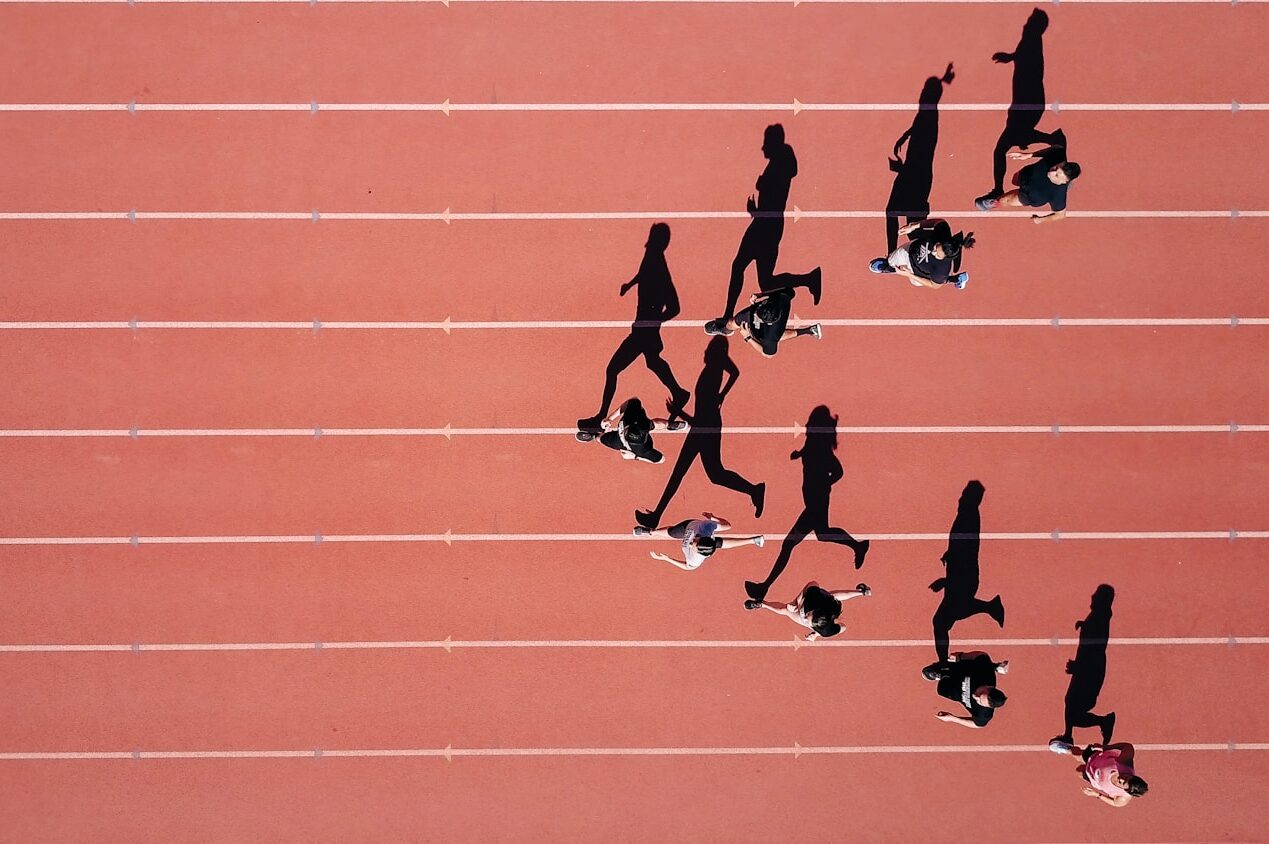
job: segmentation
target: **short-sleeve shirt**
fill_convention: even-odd
[[[755,326],[754,322],[757,306],[751,306],[738,313],[736,317],[737,321],[748,326],[755,340],[758,341],[764,352],[769,355],[775,354],[786,327],[791,311],[791,301],[794,296],[794,291],[784,288],[766,294],[768,301],[764,308],[774,306],[779,316],[770,322],[765,321],[760,325]]]
[[[713,537],[720,526],[719,522],[712,520],[691,520],[686,524],[682,545],[686,565],[692,569],[698,568],[707,558],[699,553],[693,542],[694,538],[698,536],[707,537]]]
[[[1134,768],[1120,761],[1121,751],[1116,748],[1099,750],[1091,756],[1085,764],[1084,774],[1086,779],[1100,792],[1110,797],[1129,796],[1128,792],[1110,781],[1110,774],[1117,771],[1120,777],[1125,780],[1135,775]]]
[[[983,727],[994,717],[994,708],[980,704],[973,698],[974,690],[985,686],[994,688],[996,684],[995,665],[987,655],[981,655],[969,660],[959,660],[950,664],[945,676],[938,681],[937,691],[940,696],[961,703],[966,709],[975,724]]]
[[[635,455],[651,459],[656,454],[651,435],[652,424],[639,399],[630,399],[621,406],[622,414],[619,425],[619,434],[623,444]],[[636,435],[631,437],[632,431]],[[642,437],[637,435],[642,432]]]
[[[1023,204],[1030,207],[1050,206],[1055,213],[1066,209],[1068,184],[1056,185],[1049,177],[1049,172],[1053,167],[1066,162],[1065,152],[1057,150],[1051,150],[1043,155],[1035,162],[1023,168],[1018,174],[1019,197]]]
[[[945,283],[951,273],[953,262],[952,257],[936,258],[932,250],[935,244],[949,242],[952,236],[950,226],[946,221],[939,220],[930,229],[920,228],[912,233],[912,241],[907,248],[912,269],[916,275],[939,284]]]

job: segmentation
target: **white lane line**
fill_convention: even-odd
[[[0,331],[49,330],[280,330],[303,331],[341,330],[376,331],[441,331],[447,334],[457,331],[580,330],[630,330],[631,320],[459,321],[446,318],[438,321],[358,321],[290,320],[286,321],[208,320],[0,321]],[[1027,318],[823,318],[815,321],[825,327],[858,328],[998,328],[1127,327],[1236,327],[1269,325],[1269,317],[1101,317],[1093,318],[1052,316]],[[703,329],[706,319],[676,319],[660,325],[664,329]],[[793,324],[811,323],[805,319],[794,319]]]
[[[791,746],[680,747],[532,747],[510,748],[461,748],[450,745],[442,748],[265,750],[108,751],[0,752],[0,761],[237,759],[407,757],[428,757],[446,759],[481,757],[655,757],[764,756],[849,755],[1026,753],[1050,753],[1047,745],[914,745],[860,746],[805,745],[796,742]],[[1154,752],[1260,752],[1269,750],[1269,742],[1246,742],[1227,741],[1203,743],[1137,743],[1135,749]]]
[[[0,103],[0,113],[96,113],[105,112],[248,113],[269,112],[436,113],[447,116],[457,112],[480,113],[532,113],[715,112],[836,113],[907,112],[921,109],[920,104],[909,102],[873,103],[823,103],[803,102],[795,98],[783,102],[747,103],[617,102],[595,103],[496,103],[443,101],[438,103],[323,103],[315,100],[301,103],[71,103]],[[1009,103],[946,103],[939,106],[941,112],[997,112],[1011,110],[1070,112],[1231,112],[1269,110],[1269,103],[1231,101],[1219,102],[1166,103],[1070,103],[1058,100],[1051,104],[1013,105]]]
[[[501,542],[533,543],[565,542],[645,542],[651,538],[624,533],[614,534],[561,534],[533,533],[461,534],[447,531],[438,534],[352,534],[173,536],[77,537],[0,537],[0,545],[20,546],[69,545],[74,546],[123,545],[319,544],[328,543],[470,543]],[[978,537],[985,541],[1051,541],[1084,540],[1088,541],[1209,540],[1269,539],[1269,531],[1247,531],[1231,529],[1200,531],[1096,531],[1071,532],[1055,529],[1048,532],[1005,532],[983,533]],[[945,531],[929,533],[872,533],[857,530],[856,535],[879,541],[947,541],[949,534]],[[767,533],[769,541],[783,541],[785,534]]]
[[[101,653],[374,650],[505,650],[605,649],[624,650],[667,649],[687,650],[706,649],[752,650],[757,649],[798,650],[804,647],[856,649],[905,648],[928,648],[931,640],[823,640],[812,644],[799,637],[785,640],[455,640],[440,640],[305,642],[201,643],[63,644],[0,644],[0,653]],[[1156,647],[1269,645],[1269,637],[1224,636],[1220,637],[1113,637],[1104,643],[1113,646],[1152,646]],[[1082,644],[1079,638],[1002,638],[974,640],[957,640],[958,647],[1068,647]]]
[[[947,4],[1035,5],[1035,0],[320,0],[324,3],[381,4],[409,3],[414,6],[435,3],[448,7],[455,4],[482,3],[516,4],[533,3],[600,3],[678,5],[714,4],[739,5],[791,5],[795,7],[805,3],[841,5],[906,5]],[[217,4],[300,5],[314,5],[315,0],[0,0],[0,5],[87,4],[133,5],[146,4],[213,5]],[[1136,5],[1140,4],[1199,5],[1234,5],[1264,3],[1268,0],[1143,0],[1060,0],[1071,5]]]
[[[425,437],[466,437],[575,436],[576,428],[534,428],[530,427],[480,428],[456,428],[448,425],[441,428],[215,428],[189,429],[0,429],[0,439],[143,438],[218,438]],[[1269,433],[1269,424],[1232,423],[1197,425],[1093,425],[937,426],[838,426],[832,431],[844,435],[887,435],[1040,434],[1045,435],[1082,434]],[[777,435],[800,436],[808,432],[806,426],[795,424],[788,426],[726,426],[722,428],[701,427],[661,433],[670,436],[687,434],[691,429],[701,433],[719,433],[731,435]],[[811,428],[810,433],[821,433],[819,429]]]
[[[455,212],[447,208],[440,212],[326,212],[317,210],[272,212],[258,211],[146,211],[138,210],[95,212],[10,211],[0,212],[0,221],[63,221],[86,220],[152,221],[195,220],[209,221],[262,220],[318,222],[323,221],[424,221],[449,223],[467,221],[481,222],[504,221],[610,221],[716,219],[751,219],[745,211],[634,211],[522,212]],[[1219,209],[1197,210],[1070,210],[1067,217],[1094,219],[1236,219],[1242,217],[1269,218],[1269,210]],[[884,219],[888,213],[882,210],[831,210],[807,211],[796,207],[783,216],[796,222],[802,219]],[[955,210],[929,212],[928,216],[956,218],[1002,218],[1030,221],[1030,212]]]

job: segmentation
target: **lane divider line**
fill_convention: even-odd
[[[0,761],[241,759],[334,758],[388,758],[421,757],[442,758],[448,761],[458,758],[485,757],[647,757],[768,756],[861,755],[919,754],[1049,753],[1048,745],[918,745],[858,746],[806,745],[795,742],[792,746],[682,747],[564,747],[464,748],[448,745],[443,748],[260,750],[117,751],[0,752]],[[1261,752],[1269,750],[1269,742],[1246,742],[1225,741],[1205,743],[1137,743],[1135,749],[1154,752]]]
[[[798,650],[802,648],[833,649],[929,648],[929,639],[861,640],[823,640],[812,644],[799,637],[788,640],[551,640],[455,640],[448,637],[442,640],[209,643],[54,644],[0,644],[0,653],[134,653],[359,650],[443,650],[448,653],[457,650],[527,650],[594,649],[630,650],[661,649],[692,650],[702,649],[749,650],[761,649]],[[1164,647],[1269,645],[1269,636],[1216,636],[1209,637],[1115,637],[1105,640],[1081,640],[1077,638],[1032,638],[957,640],[957,647],[1068,647],[1083,644],[1102,644],[1119,647]]]

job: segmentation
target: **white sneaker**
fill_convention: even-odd
[[[755,546],[761,548],[765,545],[765,537],[761,535],[755,537],[754,542],[753,540]]]
[[[822,329],[821,325],[817,323],[811,326],[811,331],[812,335],[817,339],[821,339],[822,335]]]

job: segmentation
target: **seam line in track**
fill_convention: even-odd
[[[723,747],[531,747],[509,748],[461,748],[450,746],[442,748],[262,750],[116,751],[0,752],[0,761],[63,760],[121,760],[240,759],[390,757],[429,757],[451,759],[469,757],[679,756],[772,756],[897,754],[1049,753],[1048,745],[971,745],[807,746],[796,743],[790,746]],[[1269,743],[1228,741],[1208,743],[1135,743],[1136,750],[1162,752],[1252,752],[1269,750]]]
[[[502,640],[484,641],[447,639],[443,640],[207,643],[56,644],[0,644],[0,653],[124,653],[362,650],[456,650],[653,649],[735,649],[739,650],[768,649],[799,650],[804,647],[839,649],[923,648],[931,645],[928,639],[902,640],[856,640],[808,642],[800,638],[785,640]],[[1212,646],[1269,645],[1269,637],[1220,636],[1216,637],[1113,637],[1107,641],[1072,638],[1034,638],[957,640],[957,647],[1066,647],[1084,644],[1104,644],[1112,646]]]
[[[520,427],[484,428],[458,428],[447,425],[439,428],[333,428],[329,427],[291,428],[85,429],[0,429],[0,438],[64,439],[81,438],[235,438],[407,437],[443,437],[448,440],[454,437],[517,436],[574,436],[577,428],[542,428]],[[1069,434],[1262,433],[1269,432],[1269,424],[1232,423],[1201,425],[1058,425],[972,426],[839,426],[831,430],[839,435],[1040,434],[1051,436]],[[785,426],[735,426],[690,428],[678,431],[663,431],[663,435],[684,435],[691,431],[732,435],[778,435],[801,436],[809,432],[805,425]],[[811,428],[809,433],[820,433],[819,429]]]
[[[53,321],[0,321],[0,331],[69,330],[111,330],[115,331],[168,330],[279,330],[319,332],[325,330],[392,331],[441,331],[446,334],[456,331],[548,330],[589,330],[630,329],[639,325],[628,320],[475,321],[456,321],[447,317],[441,320],[417,321],[232,320],[139,320]],[[825,327],[861,328],[1008,328],[1215,327],[1232,328],[1269,325],[1269,317],[1101,317],[1093,318],[1052,316],[1025,318],[825,318],[814,321]],[[677,319],[659,324],[664,329],[703,329],[706,320]],[[809,324],[812,320],[793,318],[789,324]]]
[[[749,103],[615,102],[569,103],[560,102],[514,103],[455,102],[448,100],[438,103],[371,102],[321,103],[315,100],[302,103],[273,102],[161,103],[0,103],[0,112],[34,113],[169,112],[302,112],[313,114],[320,112],[433,112],[448,116],[456,112],[504,113],[545,112],[790,112],[795,116],[803,112],[880,112],[926,110],[920,103],[813,103],[794,99],[785,102]],[[1070,103],[1058,101],[1048,104],[966,103],[939,104],[938,110],[944,112],[1052,111],[1057,112],[1203,112],[1234,113],[1242,111],[1269,111],[1269,103],[1230,101],[1221,102],[1161,103]]]
[[[424,221],[449,223],[467,221],[606,221],[712,219],[751,219],[747,211],[663,211],[455,212],[448,208],[440,212],[326,212],[315,209],[303,211],[145,211],[135,209],[120,211],[0,211],[0,221],[145,221],[200,220],[241,221],[252,220],[320,222],[327,221]],[[1269,218],[1269,210],[1231,209],[1185,210],[1073,210],[1066,213],[1069,218],[1100,219],[1236,219],[1242,217]],[[774,212],[758,216],[780,216],[797,222],[802,219],[883,219],[889,216],[903,216],[905,212],[887,212],[883,210],[829,210],[807,211],[797,206],[781,215]],[[976,218],[998,218],[1031,221],[1031,212],[953,210],[918,212],[931,217]]]
[[[537,534],[527,533],[461,534],[448,531],[437,534],[346,534],[171,536],[26,537],[0,537],[0,546],[187,545],[274,544],[373,543],[421,543],[438,542],[446,544],[492,542],[647,542],[656,540],[650,537],[627,534]],[[1062,531],[1055,529],[1049,532],[1006,532],[983,533],[976,537],[984,541],[1035,541],[1180,540],[1184,539],[1233,541],[1245,539],[1269,539],[1269,531],[1247,531],[1231,529],[1204,531]],[[872,533],[856,530],[856,535],[879,541],[948,541],[947,531],[932,533]],[[768,541],[783,541],[785,534],[767,533]]]

